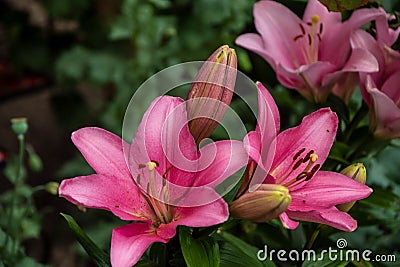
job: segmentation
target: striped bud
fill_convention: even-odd
[[[207,60],[202,66],[196,76],[190,88],[187,98],[187,111],[190,131],[198,145],[202,139],[209,137],[223,117],[232,99],[237,73],[237,59],[235,51],[228,46],[224,45],[217,49]]]
[[[254,222],[265,222],[269,220],[273,219],[277,217],[283,212],[287,209],[291,201],[291,197],[287,188],[283,186],[275,184],[263,184],[256,190],[252,192],[247,192],[237,199],[231,203],[230,208],[231,215],[236,218],[240,218],[250,220]]]
[[[342,170],[341,173],[342,174],[354,180],[363,184],[367,183],[366,182],[366,170],[365,166],[361,163],[357,163],[349,166]],[[340,211],[347,212],[352,208],[355,203],[355,201],[354,201],[346,203],[340,204],[336,206]]]

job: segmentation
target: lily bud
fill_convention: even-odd
[[[247,192],[237,199],[231,203],[230,208],[230,212],[233,217],[245,219],[250,220],[256,222],[265,222],[272,219],[277,217],[283,212],[287,209],[291,201],[291,197],[287,188],[283,186],[275,184],[263,184],[256,190],[252,192]]]
[[[226,110],[230,103],[233,95],[237,72],[237,59],[235,51],[228,46],[224,45],[217,49],[207,60],[202,66],[195,78],[190,88],[187,98],[187,111],[190,131],[198,145],[202,139],[209,137],[225,114]]]
[[[341,173],[342,174],[354,180],[363,184],[367,183],[366,182],[366,170],[365,166],[361,163],[357,163],[349,166],[342,170]],[[347,212],[352,208],[355,203],[355,201],[354,201],[346,203],[340,204],[336,206],[340,211]]]
[[[52,181],[45,184],[45,190],[49,193],[53,195],[58,195],[58,193],[59,183],[57,182]]]

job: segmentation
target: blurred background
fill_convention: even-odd
[[[235,46],[234,41],[239,34],[246,32],[254,32],[252,9],[255,0],[73,0],[1,0],[0,6],[0,158],[2,171],[0,178],[0,194],[8,191],[13,185],[3,174],[3,170],[12,163],[14,154],[18,152],[18,141],[10,126],[10,118],[24,117],[28,119],[29,129],[26,135],[27,142],[41,160],[42,166],[27,168],[26,183],[33,187],[75,176],[87,174],[93,172],[70,141],[70,133],[83,126],[99,126],[120,135],[124,113],[130,99],[138,87],[153,74],[169,66],[186,61],[205,60],[218,47],[225,44],[235,48],[238,56],[239,69],[255,80],[262,81],[271,88],[281,110],[283,129],[298,122],[301,116],[310,112],[306,102],[293,91],[285,89],[278,85],[274,73],[265,61],[255,54],[247,52]],[[33,195],[34,205],[37,209],[37,216],[31,216],[25,224],[26,237],[24,241],[25,254],[36,261],[49,266],[91,266],[88,257],[76,242],[60,212],[71,214],[102,249],[109,250],[111,228],[122,224],[106,212],[94,210],[82,211],[65,200],[41,190]],[[281,1],[292,10],[301,16],[307,1],[288,1]],[[390,237],[384,242],[388,249],[399,245],[398,234],[389,229]],[[391,163],[392,154],[388,154],[383,160],[389,167],[385,170],[395,172]],[[384,1],[389,12],[394,6],[396,1]],[[381,187],[392,186],[392,182],[377,182]],[[369,240],[365,232],[359,242]],[[385,169],[385,165],[376,164]],[[31,262],[29,266],[36,266]]]

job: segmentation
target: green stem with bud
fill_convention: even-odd
[[[10,233],[12,233],[16,232],[14,227],[12,226],[15,225],[12,221],[14,216],[14,211],[16,207],[17,197],[17,190],[19,187],[21,181],[22,173],[23,163],[25,148],[25,138],[24,134],[18,134],[19,148],[18,161],[16,170],[16,174],[14,182],[14,189],[12,193],[11,208],[8,214],[7,226],[11,228],[12,230],[7,235],[5,239],[4,246],[6,250],[9,240]],[[12,247],[12,255],[14,255],[18,246],[17,242],[14,241],[14,243]]]

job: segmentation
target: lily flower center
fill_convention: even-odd
[[[302,157],[306,150],[307,149],[303,148],[297,152],[293,157],[291,162],[287,168],[281,172],[279,172],[279,176],[276,177],[279,166],[270,174],[276,179],[276,183],[282,185],[286,187],[293,187],[306,181],[309,181],[320,168],[320,164],[314,164],[318,159],[318,155],[312,150],[309,151]]]
[[[304,25],[299,23],[301,34],[297,35],[292,39],[296,42],[301,40],[307,43],[304,45],[300,45],[302,51],[301,51],[304,57],[305,64],[314,63],[318,61],[319,43],[321,42],[321,38],[323,30],[323,25],[318,15],[314,14],[311,18],[311,22],[308,22]]]
[[[156,169],[158,166],[158,162],[151,161],[146,164],[140,164],[139,169],[147,168],[149,176],[149,180],[147,186],[146,193],[143,192],[142,195],[150,207],[153,213],[154,217],[152,219],[153,223],[157,226],[161,224],[167,224],[173,221],[173,207],[167,204],[168,202],[168,192],[167,185],[164,179],[167,172],[172,168],[168,168],[166,172],[163,175],[164,178],[161,187],[157,185],[156,176]],[[140,184],[140,176],[139,174],[137,181]]]

